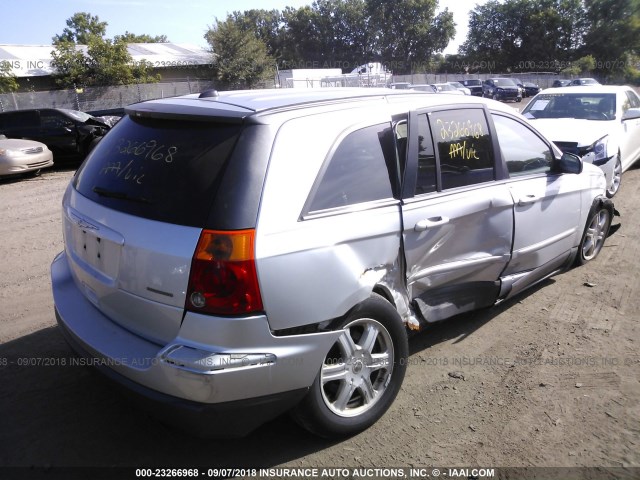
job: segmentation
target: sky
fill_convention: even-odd
[[[170,42],[191,44],[202,47],[208,47],[203,36],[208,27],[214,23],[215,18],[224,19],[228,13],[236,10],[241,11],[252,9],[275,9],[282,10],[288,6],[296,8],[311,4],[313,0],[236,0],[232,1],[212,0],[0,0],[2,16],[0,35],[0,44],[41,45],[51,44],[51,38],[62,31],[66,26],[66,20],[77,12],[87,12],[108,23],[107,37],[111,37],[128,31],[135,34],[166,35]],[[466,36],[468,11],[487,0],[439,0],[440,9],[447,8],[454,13],[457,34],[444,53],[456,53],[459,45],[463,42]]]

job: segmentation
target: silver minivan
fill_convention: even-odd
[[[216,92],[145,102],[128,107],[125,116],[102,140],[76,173],[63,198],[64,251],[55,258],[51,270],[56,317],[70,346],[165,421],[206,436],[240,436],[289,409],[299,424],[322,436],[350,435],[371,426],[389,408],[402,384],[408,356],[407,330],[500,302],[558,272],[597,257],[610,230],[614,207],[606,197],[603,171],[559,150],[511,108],[489,99],[403,91],[343,88],[339,89]]]

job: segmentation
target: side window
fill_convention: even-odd
[[[54,129],[68,127],[72,127],[74,122],[56,112],[41,111],[41,126],[44,128],[50,128]]]
[[[635,92],[628,90],[626,92],[628,99],[629,104],[627,105],[626,101],[624,105],[628,107],[623,110],[625,111],[629,109],[627,108],[640,108],[640,100]]]
[[[494,114],[493,118],[501,150],[511,177],[536,173],[546,173],[551,170],[553,157],[548,145],[532,131],[519,122],[503,116]]]
[[[320,178],[310,203],[309,211],[317,211],[371,201],[384,199],[393,198],[392,181],[390,172],[394,172],[395,156],[393,134],[390,124],[382,124],[361,129],[348,134],[341,142],[335,150]]]
[[[408,127],[408,120],[406,115],[400,115],[393,117],[393,129],[395,136],[395,140],[397,160],[396,170],[401,173],[399,178],[403,177],[406,164],[408,133],[407,129]]]
[[[460,109],[434,112],[429,114],[430,123],[433,139],[436,146],[439,160],[441,183],[441,189],[445,189],[487,182],[495,179],[494,159],[488,125],[482,109]]]
[[[5,128],[8,130],[22,128],[38,128],[40,124],[39,116],[37,111],[18,111],[10,114],[10,115],[7,119]]]

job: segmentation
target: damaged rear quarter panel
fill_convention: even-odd
[[[332,213],[301,218],[301,213],[320,169],[336,139],[347,130],[357,127],[345,123],[342,111],[329,114],[300,118],[286,123],[280,128],[275,141],[263,194],[256,237],[256,261],[263,303],[271,329],[276,330],[319,323],[343,316],[354,306],[369,297],[377,283],[387,284],[389,290],[401,282],[399,272],[401,244],[401,225],[400,202],[392,198],[359,205]],[[389,122],[390,117],[375,109],[364,109],[360,118],[367,118],[367,125]]]

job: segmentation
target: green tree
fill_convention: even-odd
[[[67,27],[63,30],[62,34],[53,36],[53,44],[56,45],[63,42],[69,42],[84,45],[88,45],[89,41],[92,37],[102,37],[106,34],[107,22],[100,22],[98,16],[93,16],[86,12],[77,12],[70,18],[66,20]]]
[[[596,64],[595,70],[602,76],[614,76],[623,72],[629,67],[629,61],[632,55],[640,53],[640,0],[585,0],[586,16],[589,23],[589,27],[581,53],[585,55],[590,54],[595,58]]]
[[[127,44],[121,40],[112,40],[95,37],[90,40],[87,51],[87,68],[88,78],[85,83],[89,85],[124,85],[136,83],[151,83],[159,80],[159,75],[152,74],[148,64],[141,61],[132,66],[132,58],[127,49]]]
[[[351,69],[370,60],[373,53],[368,30],[366,26],[368,21],[365,0],[318,0],[311,6],[298,9],[287,8],[283,15],[286,26],[284,56],[290,63],[315,67]]]
[[[130,32],[126,31],[123,35],[116,35],[114,38],[114,42],[133,43],[168,43],[169,41],[166,35],[151,36],[146,34],[138,35],[134,34]]]
[[[10,63],[5,61],[0,61],[0,93],[7,93],[17,91],[19,87],[16,76],[12,72]]]
[[[86,57],[81,50],[77,48],[75,44],[70,41],[60,41],[51,53],[52,58],[51,65],[55,72],[53,76],[56,82],[60,87],[69,88],[84,85],[90,80]]]
[[[580,58],[572,63],[571,66],[566,68],[562,70],[562,73],[575,76],[582,75],[586,75],[595,70],[596,62],[593,56],[587,54],[587,56]]]
[[[99,22],[98,17],[94,17],[87,13],[80,12],[73,15],[67,22],[67,26],[62,35],[54,36],[55,48],[51,53],[52,57],[51,65],[55,70],[54,78],[59,86],[66,88],[88,86],[124,85],[135,83],[144,83],[157,82],[161,75],[153,73],[149,62],[134,62],[128,51],[124,36],[119,36],[112,40],[104,38],[107,22]],[[84,42],[81,47],[75,43]],[[134,35],[127,32],[125,35]]]
[[[288,6],[283,13],[283,18],[286,26],[284,34],[284,46],[283,57],[277,60],[285,61],[283,67],[287,68],[291,65],[302,65],[306,62],[312,65],[312,63],[320,60],[321,56],[320,47],[321,43],[317,12],[310,6],[306,6],[296,9]]]
[[[581,0],[507,0],[503,2],[493,0],[478,6],[470,12],[468,37],[460,50],[468,64],[491,66],[493,71],[518,71],[535,70],[558,71],[575,57],[577,49],[581,47],[586,29],[583,6]]]
[[[453,20],[453,14],[446,9],[436,15],[438,0],[367,0],[368,27],[376,56],[391,66],[393,71],[397,73],[410,73],[412,69],[430,61],[433,55],[444,50],[455,33],[455,24]]]
[[[282,54],[284,35],[284,24],[283,15],[277,10],[252,9],[243,12],[235,11],[229,16],[243,31],[253,33],[266,45],[268,54],[275,58],[279,58]]]
[[[275,61],[267,52],[267,46],[262,40],[258,39],[253,32],[244,31],[234,20],[230,15],[224,22],[216,20],[216,24],[209,28],[204,37],[209,44],[213,55],[213,69],[214,77],[224,88],[251,88],[268,79],[273,78],[274,73]]]
[[[623,73],[624,82],[631,83],[635,85],[640,85],[640,70],[637,68],[640,64],[640,57],[634,54],[630,54],[627,61],[626,67]]]

